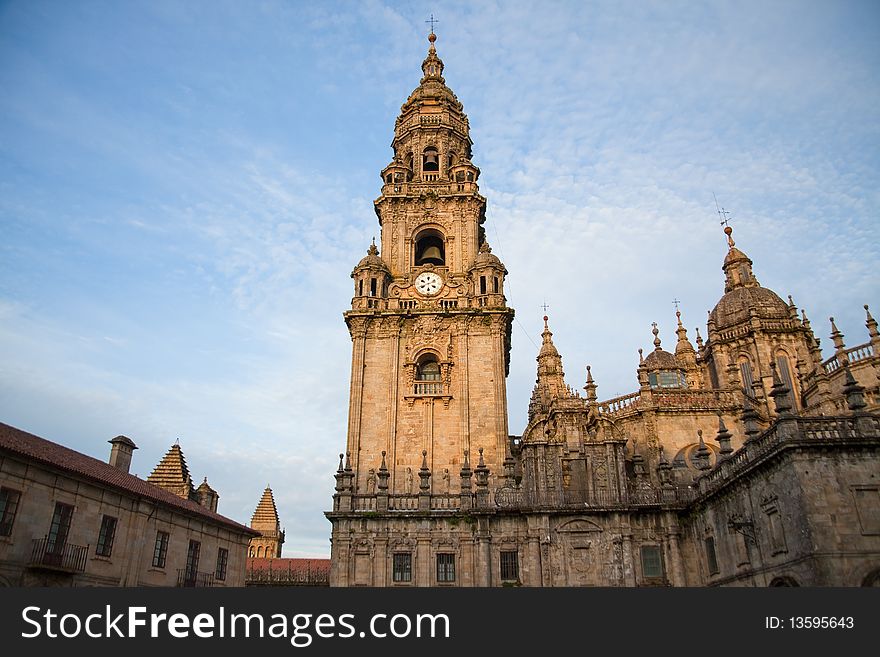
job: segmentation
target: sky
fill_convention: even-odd
[[[722,261],[727,248],[714,201],[729,212],[737,246],[752,258],[758,281],[805,309],[828,357],[831,314],[851,347],[868,341],[863,303],[880,313],[878,215],[880,183],[880,3],[838,1],[576,2],[307,2],[303,1],[69,2],[30,0],[0,2],[0,420],[106,461],[110,438],[122,433],[138,443],[131,471],[144,478],[178,439],[197,485],[205,476],[220,495],[220,513],[247,524],[266,484],[272,486],[287,539],[283,556],[328,556],[333,475],[346,438],[351,346],[342,315],[354,294],[349,274],[379,230],[371,202],[378,196],[399,108],[419,82],[432,12],[446,80],[468,113],[481,192],[488,200],[486,235],[508,269],[507,302],[516,310],[508,390],[511,434],[521,434],[534,381],[544,302],[570,385],[580,389],[589,363],[602,400],[637,390],[638,348],[652,348],[651,322],[658,322],[664,347],[673,348],[676,298],[691,340],[723,292]]]

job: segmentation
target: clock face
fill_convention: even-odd
[[[442,278],[437,274],[433,272],[423,272],[415,279],[415,286],[419,293],[425,296],[431,296],[437,294],[440,290],[443,284]]]

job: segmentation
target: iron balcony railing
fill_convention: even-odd
[[[84,572],[88,553],[89,547],[57,542],[46,537],[33,539],[33,545],[30,566],[34,568],[41,568],[72,573]]]
[[[213,587],[215,575],[211,572],[198,572],[185,569],[177,569],[178,574],[177,583],[177,587]]]

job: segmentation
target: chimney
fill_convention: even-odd
[[[130,469],[130,465],[134,450],[138,448],[135,443],[130,439],[122,435],[120,435],[108,441],[112,446],[109,461],[110,465],[128,473]]]

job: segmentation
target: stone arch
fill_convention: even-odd
[[[768,585],[770,587],[798,587],[801,585],[793,577],[789,576],[778,576],[772,580]]]
[[[880,587],[880,568],[877,568],[868,573],[862,580],[860,586],[865,587]]]

